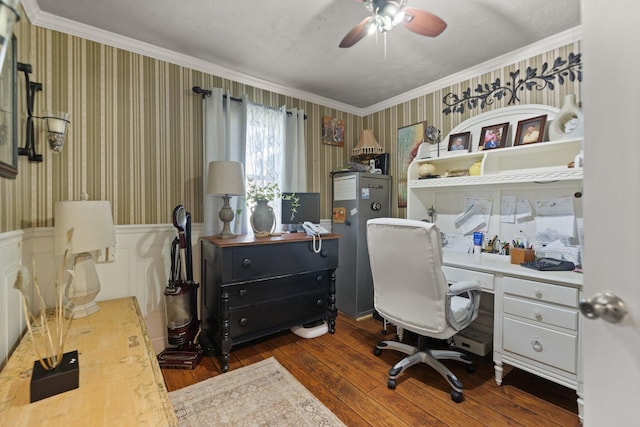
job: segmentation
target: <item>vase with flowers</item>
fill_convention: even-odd
[[[273,234],[276,229],[276,216],[269,202],[273,201],[276,199],[286,197],[287,200],[292,200],[292,206],[299,206],[299,198],[295,197],[295,193],[291,195],[283,196],[277,183],[270,182],[260,183],[250,179],[248,185],[246,199],[251,211],[250,219],[250,223],[255,235],[259,237],[267,236]]]

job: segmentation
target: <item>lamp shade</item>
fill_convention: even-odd
[[[380,146],[374,136],[372,129],[367,129],[362,132],[359,139],[358,144],[352,150],[352,154],[356,156],[366,154],[380,154],[384,152],[384,148]]]
[[[106,201],[58,201],[55,206],[55,238],[54,245],[56,254],[63,254],[68,249],[71,254],[77,254],[115,246],[115,233],[110,202]]]
[[[208,173],[206,193],[216,195],[245,195],[244,169],[242,163],[234,161],[210,161],[208,168]]]

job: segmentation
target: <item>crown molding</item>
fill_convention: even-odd
[[[349,113],[359,116],[363,116],[363,109],[339,102],[307,92],[294,89],[245,74],[205,61],[148,43],[126,37],[88,25],[57,16],[41,10],[36,0],[22,0],[22,5],[29,20],[34,25],[51,30],[57,31],[153,58],[207,73],[233,81],[292,97]]]
[[[357,107],[303,91],[294,89],[245,74],[205,61],[173,51],[64,18],[42,11],[35,0],[22,0],[22,7],[33,25],[65,33],[110,46],[214,75],[240,83],[332,108],[361,117],[367,116],[449,86],[529,58],[582,39],[583,35],[582,26],[576,27],[500,56],[472,67],[365,108]]]
[[[510,52],[441,79],[391,98],[363,109],[365,116],[369,115],[414,99],[424,95],[464,81],[469,80],[478,76],[546,52],[559,47],[581,40],[583,36],[582,26],[578,26],[524,47]]]

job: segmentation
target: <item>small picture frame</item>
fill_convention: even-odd
[[[544,132],[547,118],[547,114],[524,120],[518,122],[516,135],[513,146],[517,146],[540,142],[543,140]]]
[[[451,134],[449,138],[448,151],[454,153],[460,153],[469,152],[469,150],[471,139],[471,132],[462,132],[464,133]]]
[[[482,128],[479,142],[478,143],[478,151],[501,148],[506,147],[509,126],[509,122],[487,126]]]

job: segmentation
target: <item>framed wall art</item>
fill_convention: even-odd
[[[481,131],[480,139],[478,145],[478,151],[505,147],[507,143],[507,138],[509,126],[508,122],[499,124],[483,127]]]
[[[514,146],[540,142],[542,141],[544,135],[544,131],[546,123],[547,115],[539,116],[524,120],[518,121],[516,136],[514,140]]]
[[[404,127],[398,129],[397,142],[397,168],[396,173],[397,177],[398,203],[398,207],[402,208],[407,206],[407,173],[408,167],[411,162],[416,156],[419,147],[424,140],[424,134],[426,127],[426,122],[422,122]]]
[[[337,146],[344,147],[344,143],[345,127],[344,120],[333,118],[329,116],[324,116],[322,126],[322,142],[325,144]]]
[[[465,132],[463,133],[453,134],[449,136],[448,151],[450,152],[457,153],[468,152],[470,147],[471,136],[471,132]]]
[[[6,56],[0,76],[0,176],[6,178],[15,179],[18,171],[17,124],[17,100],[16,85],[17,81],[16,50],[16,38],[14,35],[7,48]]]

